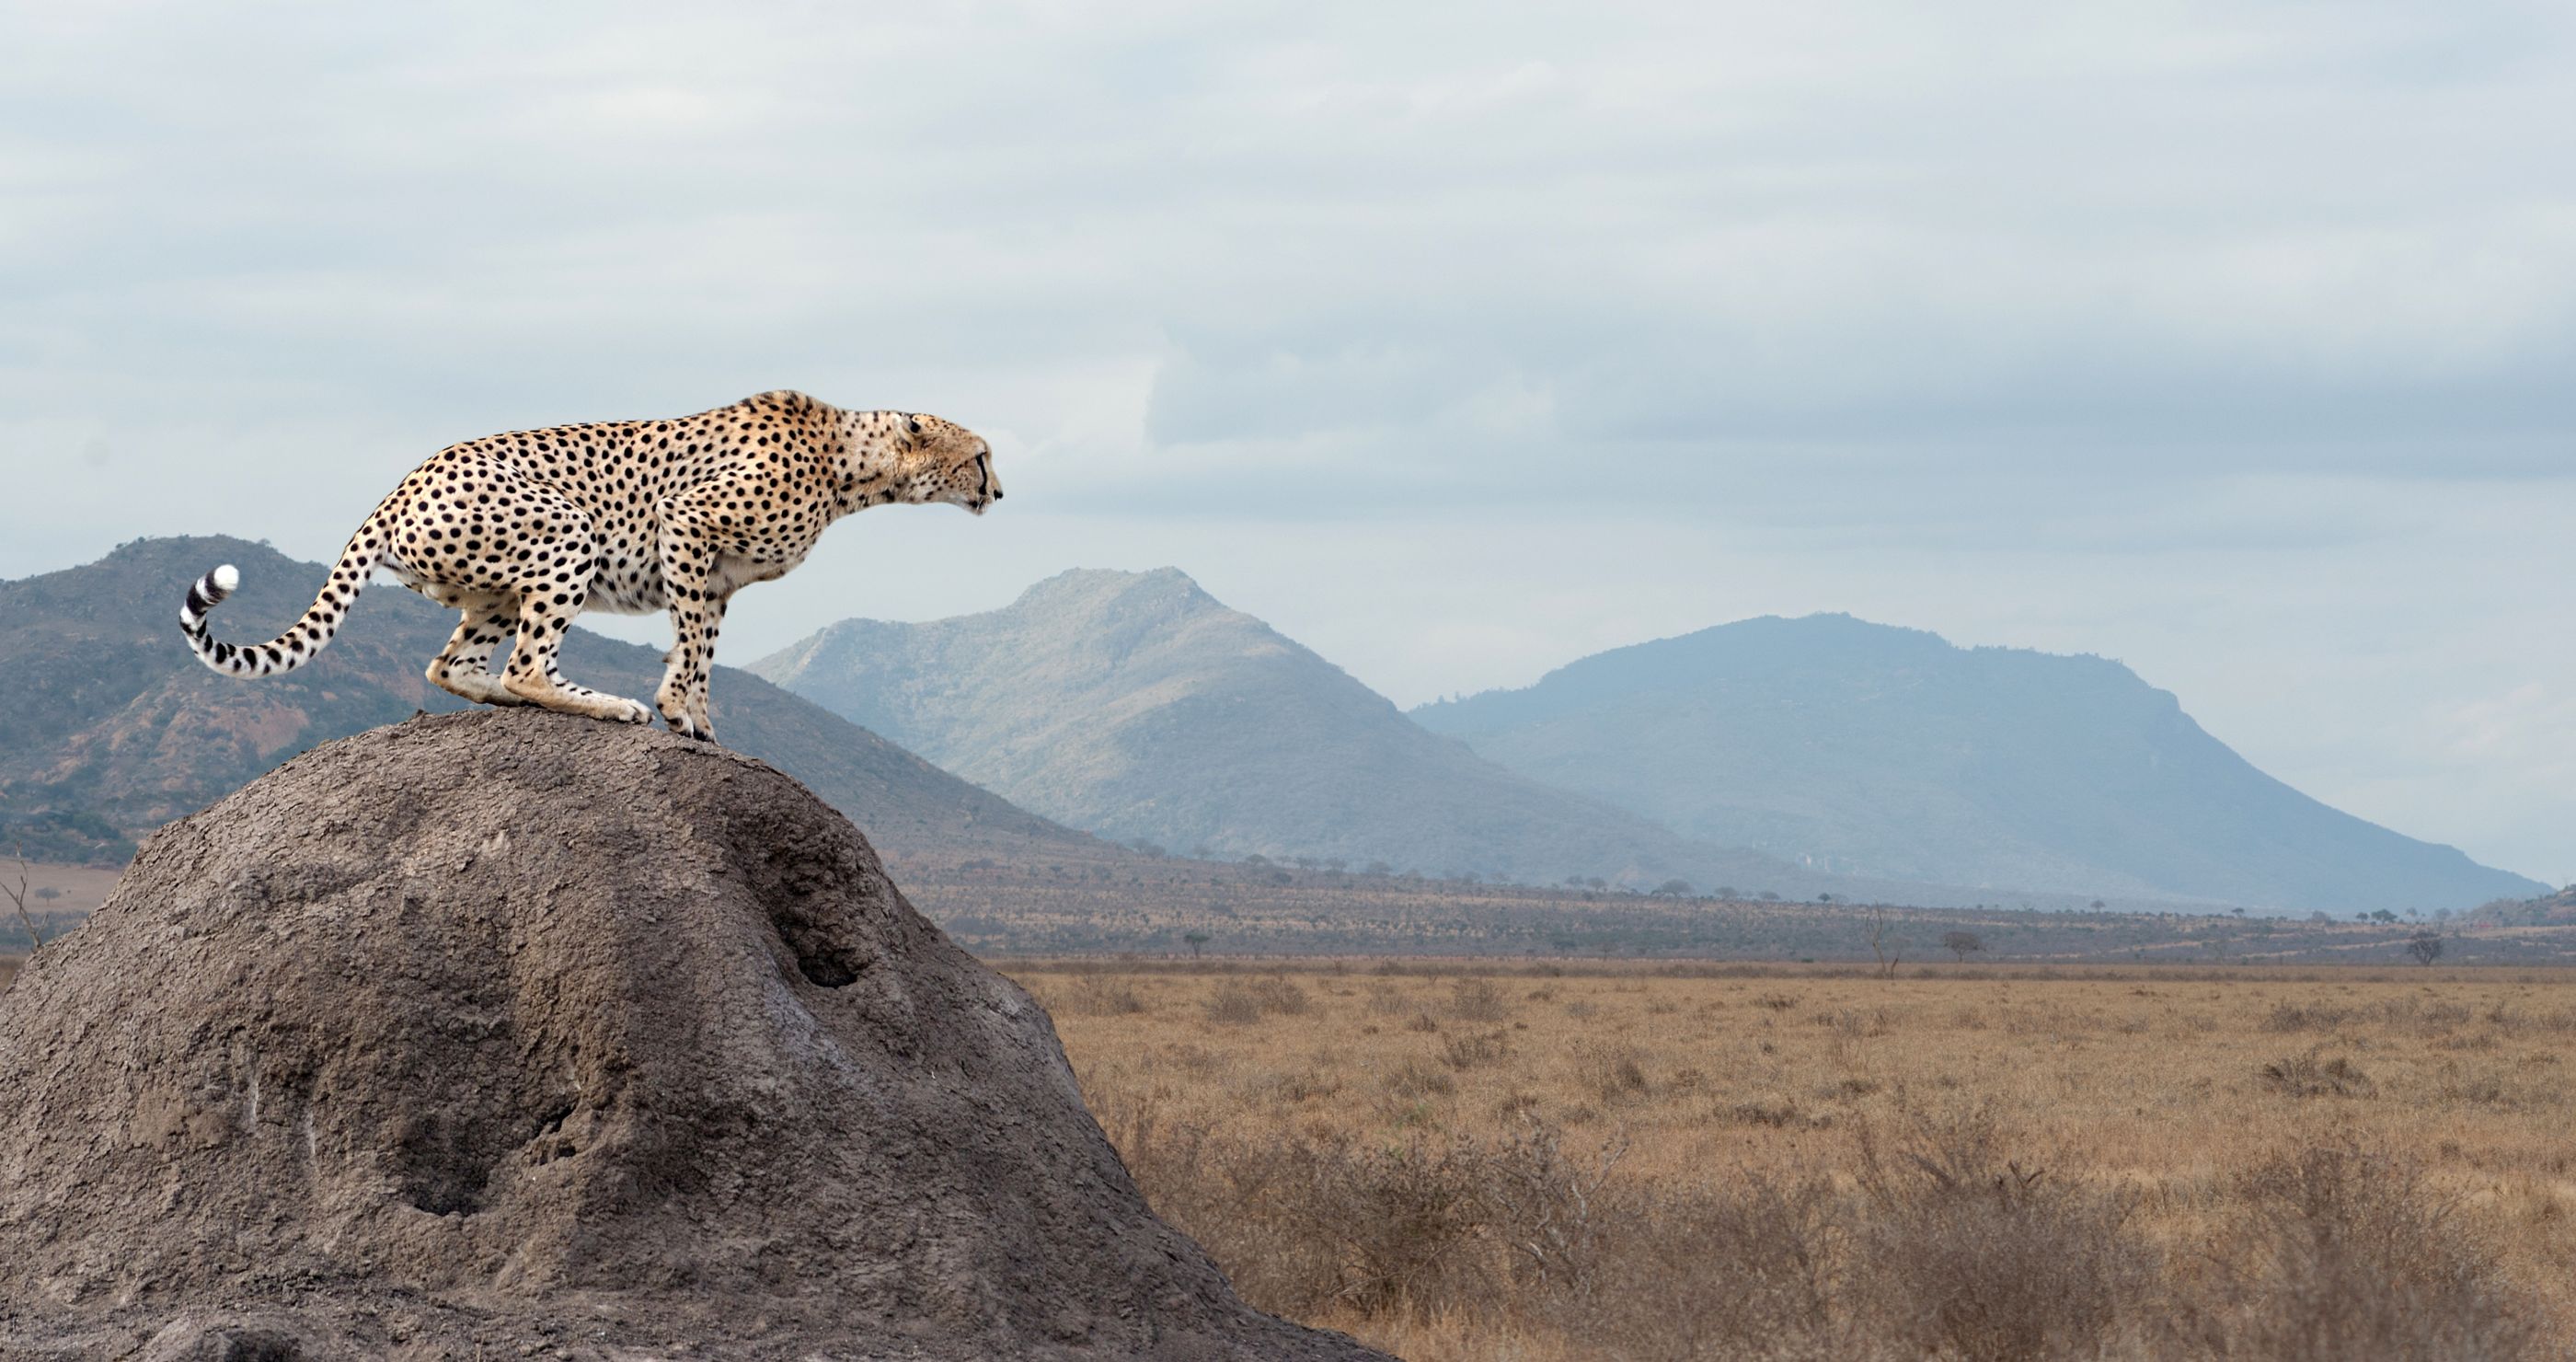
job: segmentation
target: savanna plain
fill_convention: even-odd
[[[1258,963],[1057,960],[1005,962],[1050,1009],[1092,1106],[1157,1210],[1192,1234],[1256,1303],[1416,1359],[1947,1358],[2505,1359],[2576,1355],[2576,1153],[2568,1072],[2576,1051],[2576,974],[2564,970],[1905,967],[1892,979],[1869,967],[1367,961],[1277,967]]]

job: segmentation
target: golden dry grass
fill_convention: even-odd
[[[1552,1127],[1572,1169],[1607,1169],[1604,1187],[1642,1208],[1748,1186],[1801,1187],[1854,1204],[1869,1191],[1865,1143],[1884,1152],[1917,1131],[1975,1113],[1997,1130],[1997,1146],[2056,1186],[2098,1191],[2172,1281],[2251,1280],[2260,1189],[2303,1150],[2355,1149],[2406,1173],[2408,1189],[2538,1339],[2542,1356],[2576,1337],[2575,991],[2555,973],[2482,978],[2475,971],[2256,979],[2145,971],[2124,978],[1918,977],[1885,980],[1792,973],[1670,978],[1652,968],[1447,974],[1404,966],[1189,971],[1030,962],[1008,968],[1048,1006],[1093,1106],[1152,1196],[1194,1199],[1188,1225],[1224,1259],[1226,1189],[1156,1187],[1159,1141],[1177,1132],[1232,1150],[1453,1148],[1462,1139],[1487,1150]],[[1419,1299],[1310,1307],[1308,1315],[1416,1359],[1653,1356],[1497,1302],[1425,1291]],[[1263,1276],[1262,1263],[1226,1262],[1238,1279]],[[2293,1356],[2236,1340],[2241,1355]]]

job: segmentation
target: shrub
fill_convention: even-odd
[[[1263,1014],[1261,1000],[1252,990],[1235,981],[1229,980],[1220,983],[1205,1005],[1209,1021],[1230,1025],[1242,1025],[1258,1022]]]
[[[2260,1080],[2272,1090],[2294,1098],[2319,1096],[2366,1097],[2375,1094],[2375,1085],[2366,1073],[2343,1057],[2321,1060],[2319,1051],[2311,1050],[2306,1053],[2265,1064],[2259,1071]]]
[[[1435,1096],[1454,1095],[1457,1086],[1455,1079],[1446,1073],[1415,1061],[1408,1061],[1389,1072],[1384,1084],[1389,1091],[1400,1098],[1413,1101]]]
[[[1902,1340],[1909,1355],[1997,1360],[2093,1354],[2115,1337],[2125,1320],[2152,1318],[2164,1293],[2159,1255],[2131,1225],[2132,1201],[2121,1193],[2069,1184],[2051,1177],[2037,1164],[2004,1157],[1993,1116],[1982,1107],[1938,1119],[1907,1113],[1912,1126],[1902,1144],[1892,1148],[1868,1125],[1859,1130],[1856,1176],[1864,1199],[1851,1233],[1865,1276],[1853,1284],[1852,1308],[1880,1339]]]
[[[1606,1103],[1646,1093],[1652,1087],[1643,1067],[1643,1054],[1633,1045],[1613,1043],[1581,1043],[1573,1051],[1580,1085]]]
[[[1449,1012],[1458,1020],[1474,1022],[1493,1022],[1507,1019],[1510,1013],[1509,1003],[1503,990],[1489,979],[1471,977],[1456,980],[1453,984]]]
[[[1312,999],[1301,987],[1283,977],[1274,976],[1247,981],[1221,981],[1205,1006],[1209,1020],[1222,1024],[1241,1025],[1257,1022],[1267,1015],[1303,1015],[1312,1009]]]
[[[2344,1024],[2351,1014],[2348,1010],[2320,1003],[2305,1005],[2284,1001],[2275,1005],[2263,1022],[2264,1029],[2274,1032],[2291,1033],[2306,1031],[2330,1031]]]
[[[1103,1016],[1141,1014],[1149,1009],[1142,998],[1129,984],[1096,974],[1087,974],[1078,978],[1067,995],[1066,1009],[1078,1015]]]
[[[2500,1359],[2537,1355],[2539,1340],[2523,1308],[2496,1284],[2492,1255],[2454,1224],[2451,1205],[2431,1193],[2420,1164],[2353,1144],[2311,1147],[2275,1158],[2240,1177],[2239,1190],[2256,1208],[2260,1237],[2259,1264],[2248,1283],[2231,1329],[2238,1352],[2281,1362],[2314,1362],[2365,1357],[2387,1362]]]
[[[1498,1031],[1476,1035],[1460,1035],[1447,1038],[1442,1047],[1442,1060],[1451,1068],[1462,1071],[1498,1061],[1508,1053],[1506,1033]]]

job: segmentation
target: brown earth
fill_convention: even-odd
[[[801,786],[761,762],[657,732],[523,710],[426,717],[322,746],[152,838],[87,928],[38,952],[0,1001],[0,1262],[0,1358],[687,1357],[802,1358],[1362,1358],[1373,1352],[1254,1312],[1195,1245],[1154,1218],[1085,1107],[1045,1012],[912,911],[860,833]]]

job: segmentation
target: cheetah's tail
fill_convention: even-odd
[[[233,677],[263,677],[291,672],[313,658],[331,641],[382,554],[373,519],[349,543],[330,577],[304,615],[277,638],[263,644],[238,646],[211,639],[205,616],[239,586],[239,572],[233,565],[222,565],[192,584],[180,614],[180,623],[195,656],[211,670]]]

